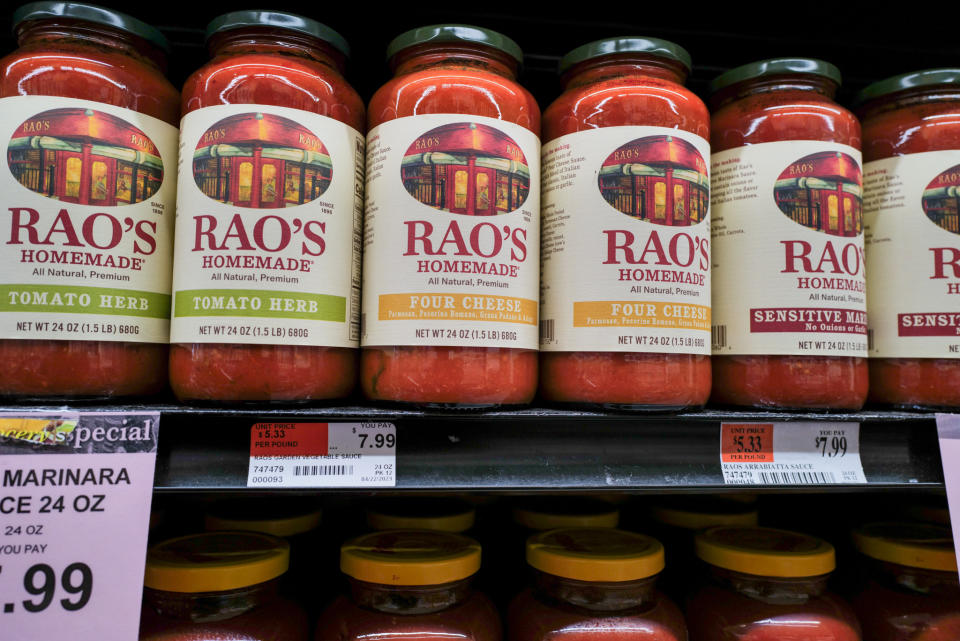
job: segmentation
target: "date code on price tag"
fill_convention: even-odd
[[[329,487],[392,487],[396,485],[396,426],[391,423],[368,422],[356,423],[277,423],[255,423],[251,429],[248,487],[297,487],[306,488]]]
[[[842,422],[787,422],[781,423],[721,423],[721,467],[725,484],[756,485],[825,485],[866,483],[859,452],[859,424]]]

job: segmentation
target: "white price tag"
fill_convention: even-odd
[[[159,413],[70,413],[0,412],[0,629],[2,638],[20,641],[49,641],[67,634],[73,638],[106,641],[129,641],[138,637],[146,549],[157,446]]]
[[[937,414],[936,419],[938,430],[941,458],[944,474],[944,479],[953,534],[954,544],[957,548],[958,557],[960,554],[960,518],[953,518],[960,513],[960,415],[954,414]]]
[[[396,427],[391,423],[364,422],[360,423],[257,423],[251,428],[250,457],[247,487],[392,487],[396,485]]]
[[[725,484],[746,485],[825,485],[866,483],[859,452],[859,424],[840,422],[790,422],[786,423],[722,423],[721,428],[721,466]]]

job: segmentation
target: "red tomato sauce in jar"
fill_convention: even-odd
[[[491,601],[484,594],[472,590],[472,578],[480,566],[480,545],[471,539],[455,534],[423,530],[394,530],[365,535],[345,543],[341,550],[341,568],[350,581],[350,596],[341,596],[320,615],[315,637],[319,641],[359,641],[372,638],[394,641],[410,640],[423,641],[440,637],[468,639],[472,641],[500,641],[502,635],[499,616]]]
[[[696,554],[706,565],[701,583],[688,597],[686,609],[691,641],[861,641],[859,625],[850,607],[839,597],[827,591],[827,581],[835,566],[834,547],[820,539],[783,530],[722,526],[704,531],[696,536]]]
[[[145,590],[139,637],[140,641],[272,641],[277,640],[306,641],[309,637],[308,619],[305,610],[278,595],[279,580],[289,566],[289,545],[279,538],[250,532],[227,532],[185,536],[160,543],[149,549],[145,577]]]
[[[687,641],[687,632],[682,613],[674,603],[656,590],[655,581],[664,566],[663,548],[658,541],[646,536],[619,530],[590,528],[554,530],[531,537],[527,544],[527,561],[534,569],[534,586],[515,598],[509,608],[508,628],[510,641],[545,641],[559,639],[578,641],[614,640],[619,641]]]
[[[264,288],[264,294],[243,290],[248,299],[230,297],[230,290],[208,289],[184,302],[190,314],[192,301],[216,300],[225,293],[238,309],[259,304],[259,310],[248,318],[239,313],[226,323],[233,341],[210,342],[210,332],[179,318],[182,312],[176,307],[171,336],[170,383],[180,400],[224,402],[237,401],[304,401],[344,397],[354,388],[356,373],[355,311],[350,288],[359,285],[359,255],[351,255],[358,202],[353,201],[356,179],[355,155],[361,157],[365,115],[361,99],[341,75],[350,48],[340,35],[318,22],[291,14],[266,11],[240,11],[219,16],[207,28],[212,60],[186,80],[183,91],[183,140],[196,147],[191,177],[180,176],[179,213],[205,213],[211,199],[231,207],[215,209],[218,220],[194,216],[198,257],[177,251],[173,284],[177,298],[199,276],[208,279],[209,264],[188,260],[209,259],[215,269],[226,258],[218,252],[255,252],[252,257],[272,262],[241,264],[239,287]],[[333,212],[328,221],[318,219],[325,205]],[[214,325],[225,324],[212,313],[203,320]],[[190,231],[181,245],[190,246],[195,237]],[[283,207],[284,218],[275,215]]]
[[[61,107],[32,120],[46,123],[47,142],[61,138],[87,151],[98,142],[81,135],[68,136],[69,116],[58,117],[53,112],[88,106],[88,101],[114,106],[149,116],[176,127],[179,119],[178,93],[164,76],[167,41],[156,29],[120,12],[78,3],[34,2],[19,9],[13,16],[19,49],[0,60],[0,101],[42,96],[72,99],[44,102],[43,107]],[[143,343],[120,340],[76,340],[69,337],[116,334],[118,322],[126,329],[137,324],[114,314],[104,324],[89,314],[56,317],[56,322],[43,323],[36,312],[60,311],[69,314],[71,309],[42,307],[31,310],[34,329],[44,338],[0,338],[0,396],[27,398],[101,398],[161,393],[166,381],[167,327],[154,331],[155,337]],[[118,140],[111,139],[107,157],[41,147],[36,152],[14,151],[12,139],[8,159],[26,171],[13,174],[21,184],[35,192],[60,201],[50,217],[36,225],[48,227],[62,206],[71,218],[59,221],[59,228],[74,234],[34,231],[38,239],[53,240],[37,248],[50,251],[91,249],[81,238],[82,223],[69,203],[94,204],[109,207],[127,202],[131,189],[121,176],[129,174],[130,164],[116,160],[125,155]],[[114,114],[92,113],[92,117],[143,134]],[[64,278],[55,285],[88,285],[90,280],[85,272],[75,280]],[[165,160],[167,172],[174,172],[176,147]],[[10,201],[7,205],[28,205],[47,212],[40,204]],[[4,102],[5,119],[17,117]],[[158,253],[170,253],[171,247],[157,246]],[[163,164],[157,173],[150,172],[150,179],[163,174]],[[97,325],[95,332],[83,328],[92,322]],[[22,128],[38,134],[25,121]],[[155,153],[149,140],[143,146]],[[135,201],[145,194],[142,185]],[[169,291],[156,293],[167,297]]]
[[[463,25],[435,25],[401,34],[387,47],[394,78],[378,90],[369,104],[368,177],[364,263],[364,333],[361,338],[361,385],[370,399],[439,406],[478,407],[528,403],[534,396],[537,380],[537,285],[539,278],[539,108],[531,94],[515,81],[523,51],[510,39],[490,30]],[[389,211],[393,223],[377,211]],[[431,284],[430,277],[450,282]]]
[[[870,400],[881,404],[912,408],[960,407],[960,362],[952,352],[957,327],[926,319],[925,313],[956,314],[960,309],[953,301],[960,273],[956,261],[960,256],[957,189],[960,184],[960,69],[936,69],[893,77],[867,87],[858,97],[858,112],[863,122],[865,184],[873,188],[866,192],[882,195],[884,183],[871,180],[876,175],[904,185],[904,197],[877,205],[875,217],[867,215],[868,229],[879,242],[867,244],[869,283],[873,283],[868,298],[874,342],[870,355]],[[903,261],[905,254],[916,260]]]
[[[811,59],[778,59],[744,65],[715,79],[712,103],[714,299],[713,400],[721,404],[802,409],[859,409],[865,401],[868,387],[863,266],[860,150],[861,132],[856,116],[832,101],[841,76],[831,64]],[[848,262],[833,265],[830,258],[846,252]]]
[[[865,526],[854,532],[854,542],[867,561],[860,587],[851,601],[863,628],[865,638],[874,641],[946,641],[960,638],[960,585],[957,574],[957,562],[950,529],[942,527],[900,523],[879,523]]]
[[[570,155],[578,157],[580,170],[564,178],[565,184],[546,183],[543,195],[543,255],[542,314],[547,331],[541,341],[541,394],[546,400],[632,409],[679,409],[702,406],[709,397],[711,380],[709,333],[709,257],[707,250],[691,264],[677,255],[682,265],[673,264],[669,250],[655,262],[684,275],[686,294],[637,293],[650,266],[638,258],[648,242],[666,248],[690,236],[706,247],[709,243],[708,207],[709,115],[702,101],[682,85],[692,65],[688,52],[671,42],[648,38],[613,38],[587,44],[568,53],[560,63],[565,92],[544,111],[544,175],[567,164]],[[673,308],[701,314],[696,329],[671,318]],[[641,334],[632,347],[624,348],[623,333]],[[640,309],[649,323],[633,326]],[[598,212],[599,194],[609,206]]]

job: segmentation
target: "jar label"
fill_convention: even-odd
[[[364,244],[362,346],[417,345],[537,349],[537,332],[540,231],[540,142],[535,134],[518,125],[491,118],[460,114],[436,114],[400,118],[382,124],[369,132],[367,150],[368,175]]]
[[[253,104],[211,106],[188,113],[181,122],[179,182],[173,288],[174,293],[171,343],[223,343],[358,347],[359,336],[361,224],[363,203],[364,137],[360,132],[337,120],[301,110]]]
[[[713,194],[712,257],[714,293],[712,339],[714,355],[790,355],[866,357],[867,345],[866,294],[863,238],[861,152],[851,146],[821,141],[785,141],[751,145],[716,153],[712,157]]]
[[[884,358],[960,358],[960,149],[906,155],[865,163],[864,170],[865,242],[868,260],[869,356]]]
[[[710,333],[709,142],[695,134],[662,127],[626,126],[601,128],[565,135],[543,146],[543,228],[540,338],[542,350],[710,354]]]
[[[177,128],[165,122],[134,111],[92,101],[46,96],[15,96],[0,99],[0,143],[3,147],[0,175],[0,197],[3,201],[3,248],[0,252],[0,339],[80,340],[166,343],[169,336],[171,270],[176,184]]]

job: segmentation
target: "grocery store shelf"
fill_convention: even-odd
[[[742,490],[743,486],[724,486],[720,467],[719,434],[721,422],[814,421],[861,422],[861,457],[869,489],[942,489],[943,478],[933,414],[870,411],[846,414],[708,411],[668,416],[610,414],[533,408],[520,410],[479,413],[430,413],[356,406],[290,409],[256,408],[224,409],[163,405],[81,408],[85,410],[155,410],[161,412],[160,444],[155,484],[158,491],[213,491],[246,489],[250,444],[250,429],[255,422],[325,422],[390,421],[397,425],[397,490],[424,491],[665,491]],[[864,485],[779,486],[766,489],[863,491]]]

